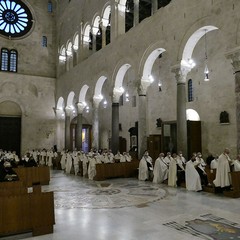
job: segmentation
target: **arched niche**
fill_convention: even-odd
[[[5,101],[0,103],[0,116],[20,116],[22,115],[22,111],[20,107],[17,103],[10,101]]]

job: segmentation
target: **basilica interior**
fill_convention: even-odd
[[[119,152],[130,152],[134,159],[141,159],[146,148],[154,161],[162,153],[177,153],[181,150],[186,159],[190,159],[193,152],[201,152],[205,160],[210,154],[214,156],[221,154],[225,148],[229,149],[231,158],[236,159],[240,146],[240,20],[239,16],[240,0],[61,0],[0,0],[0,46],[1,50],[0,73],[0,149],[15,151],[21,157],[30,149],[56,149],[59,153],[65,149],[72,151],[76,149],[86,153],[93,149],[110,149],[115,154]],[[43,192],[54,191],[55,222],[53,234],[33,237],[28,233],[2,238],[9,239],[139,239],[240,239],[238,206],[239,200],[225,197],[221,194],[191,192],[183,188],[172,188],[162,184],[154,184],[148,181],[140,183],[136,178],[95,181],[72,175],[66,175],[62,171],[50,170],[50,185],[41,187]],[[222,235],[217,237],[209,230],[213,227],[224,229]],[[234,232],[234,236],[228,232]]]

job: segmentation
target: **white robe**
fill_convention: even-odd
[[[176,185],[177,177],[177,159],[173,159],[172,157],[172,161],[171,159],[169,166],[168,181],[168,186],[176,187],[177,183]]]
[[[240,161],[239,160],[235,160],[233,164],[234,166],[234,171],[240,171]]]
[[[61,159],[60,164],[61,162],[61,169],[64,170],[65,170],[66,166],[66,153],[63,153]]]
[[[87,166],[88,168],[88,159],[86,155],[84,153],[81,157],[82,164],[83,170],[83,177],[86,177],[88,170]]]
[[[70,174],[72,166],[72,157],[70,153],[67,153],[66,168],[66,173],[69,174]]]
[[[79,171],[79,155],[73,155],[73,159],[74,171],[75,175],[77,175]]]
[[[218,165],[216,171],[216,177],[214,181],[213,182],[216,187],[221,187],[221,188],[230,186],[230,177],[229,172],[230,174],[230,168],[229,164],[230,158],[224,153],[220,155],[218,159]]]
[[[164,159],[161,159],[160,157],[156,159],[153,172],[154,177],[153,179],[153,183],[161,183],[168,178],[168,167],[166,163],[165,164]]]
[[[213,169],[217,169],[218,161],[219,160],[213,159],[210,164],[210,168]]]
[[[138,179],[144,181],[148,179],[149,175],[148,170],[147,163],[144,157],[140,160],[139,166],[139,170]]]
[[[198,191],[202,190],[201,181],[200,177],[195,167],[194,163],[190,160],[186,163],[185,173],[186,189],[192,191]]]
[[[90,157],[92,158],[89,158],[88,174],[88,178],[91,180],[93,180],[96,174],[96,161],[94,157]]]

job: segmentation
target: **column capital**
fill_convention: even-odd
[[[66,116],[70,116],[72,112],[72,109],[68,107],[65,107],[65,112]]]
[[[119,88],[114,87],[113,91],[113,95],[112,98],[113,103],[119,103],[120,98],[123,93],[124,93],[124,89],[121,87],[117,87]]]
[[[101,101],[102,101],[103,97],[100,95],[96,96],[94,96],[93,99],[93,104],[94,108],[98,108]]]
[[[225,56],[226,58],[231,60],[231,63],[233,67],[234,72],[237,73],[235,72],[240,72],[240,47],[236,47],[238,48],[235,48],[231,50],[226,53],[225,52]]]
[[[141,82],[138,87],[138,92],[139,96],[146,95],[148,87],[150,86],[152,82],[150,81],[148,80],[150,79],[141,79]]]
[[[183,65],[178,64],[178,65],[173,66],[171,71],[176,74],[175,75],[175,76],[177,83],[186,83],[187,74],[191,71],[192,67],[188,66],[183,64]]]
[[[78,102],[77,104],[77,108],[78,114],[84,113],[83,112],[84,108],[86,107],[86,103],[84,102]]]

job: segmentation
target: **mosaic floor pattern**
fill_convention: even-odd
[[[198,237],[202,239],[209,240],[235,240],[240,239],[240,226],[239,224],[217,216],[212,214],[203,214],[205,215],[201,215],[197,218],[190,220],[181,223],[177,221],[172,221],[162,224],[165,226],[169,227],[178,231],[190,234],[193,236]]]
[[[101,182],[96,182],[81,178],[81,182],[71,181],[63,185],[58,185],[58,179],[62,176],[58,176],[53,177],[52,180],[51,186],[47,186],[43,188],[43,191],[54,191],[55,205],[56,210],[57,209],[84,208],[96,209],[97,208],[118,208],[134,206],[147,206],[147,203],[154,202],[164,198],[167,194],[166,190],[163,189],[158,186],[153,186],[153,184],[149,182],[144,182],[136,181],[136,179],[129,179],[126,183],[126,180],[116,179],[109,180]]]

